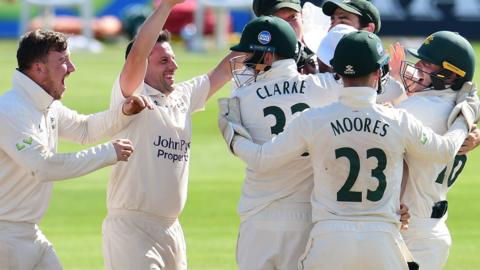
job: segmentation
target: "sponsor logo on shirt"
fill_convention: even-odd
[[[173,139],[170,137],[162,137],[160,134],[157,139],[152,143],[157,149],[157,158],[161,158],[169,160],[173,163],[177,162],[188,161],[189,155],[189,151],[191,142],[182,139],[178,140],[179,139]]]
[[[421,144],[424,145],[427,143],[428,139],[425,133],[422,133],[421,140]]]
[[[23,139],[21,143],[16,143],[16,147],[17,151],[20,151],[24,149],[28,146],[32,144],[33,143],[33,139],[30,135],[30,137],[26,138]]]

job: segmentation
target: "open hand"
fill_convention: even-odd
[[[145,96],[142,95],[138,96],[134,95],[129,97],[124,101],[123,107],[122,105],[122,110],[125,115],[130,115],[137,114],[143,110],[144,108],[153,109],[153,106]]]
[[[390,68],[390,75],[394,78],[399,81],[401,81],[401,67],[402,63],[405,59],[405,52],[403,46],[399,44],[401,43],[395,42],[397,43],[392,44],[388,49],[390,56],[389,64]]]

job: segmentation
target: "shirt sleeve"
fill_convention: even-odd
[[[58,102],[57,106],[55,107],[58,117],[58,121],[59,137],[82,144],[89,144],[94,143],[102,139],[108,138],[113,136],[129,124],[136,115],[128,116],[124,115],[122,111],[122,104],[120,104],[115,108],[105,111],[88,115],[82,115]]]
[[[260,172],[267,171],[282,165],[286,164],[290,161],[298,157],[308,150],[308,139],[311,129],[305,116],[302,113],[300,116],[296,117],[284,131],[277,136],[262,145],[255,144],[251,141],[241,137],[236,140],[233,146],[234,153],[247,164],[249,168]]]
[[[120,85],[120,74],[116,79],[112,87],[110,103],[110,108],[115,108],[117,107],[125,101],[125,97],[123,95]],[[134,92],[134,94],[141,94],[141,93],[144,88],[144,82],[141,82],[137,88]]]
[[[381,103],[380,104],[384,103],[389,102],[395,105],[395,104],[399,104],[399,103],[407,98],[403,85],[392,77],[390,76],[389,76],[384,86],[383,87],[383,91],[382,93],[377,95],[377,103]]]
[[[204,109],[206,101],[208,97],[208,94],[210,90],[210,81],[207,75],[202,75],[181,83],[177,85],[176,91],[181,91],[189,97],[190,97],[190,110],[192,113]]]
[[[40,138],[38,134],[34,129],[36,125],[25,116],[17,115],[14,120],[3,115],[2,128],[0,132],[0,146],[16,164],[28,171],[37,181],[44,182],[67,179],[81,176],[98,169],[116,163],[117,159],[115,149],[111,143],[107,143],[95,146],[79,152],[58,154],[51,151],[47,144],[47,140]]]
[[[423,124],[413,116],[406,112],[402,112],[405,118],[401,123],[403,126],[404,134],[407,134],[405,143],[407,152],[420,158],[434,162],[440,162],[447,163],[452,161],[465,139],[468,133],[467,125],[463,117],[458,117],[447,133],[442,136],[437,134]]]

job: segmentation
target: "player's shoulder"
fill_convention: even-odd
[[[335,116],[339,115],[344,108],[340,102],[337,101],[330,104],[323,106],[310,108],[302,113],[306,118],[315,119],[322,119],[332,117],[330,116]]]
[[[379,104],[375,104],[373,108],[378,113],[379,113],[382,118],[387,119],[391,119],[388,121],[392,124],[396,123],[400,124],[405,121],[405,118],[408,117],[409,113],[403,108],[393,107],[389,105]]]
[[[177,83],[174,85],[175,91],[179,91],[195,90],[196,88],[200,88],[204,85],[208,83],[209,85],[210,81],[209,77],[207,74],[203,74],[192,78],[188,80]]]
[[[0,96],[0,112],[3,115],[10,117],[15,116],[17,112],[21,112],[26,110],[29,106],[33,106],[33,104],[30,104],[29,100],[22,97],[19,92],[12,89],[8,91],[1,95]]]

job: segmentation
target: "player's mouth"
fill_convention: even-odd
[[[70,73],[66,73],[63,78],[62,77],[61,83],[63,87],[63,89],[66,89],[65,79],[68,77]]]
[[[175,81],[175,77],[174,73],[165,73],[164,75],[164,79],[173,83]]]

